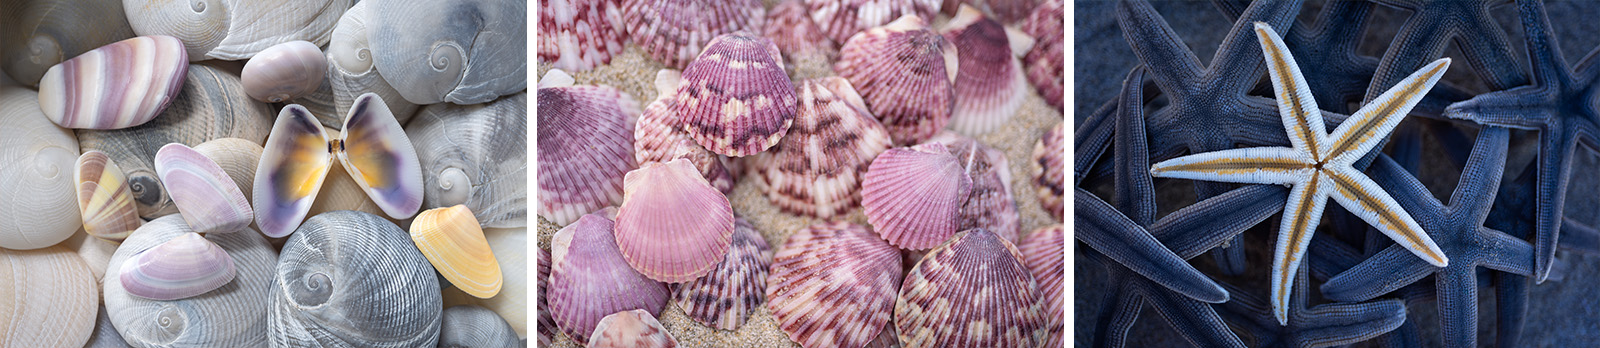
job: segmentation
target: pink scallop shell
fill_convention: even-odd
[[[950,132],[943,132],[928,141],[945,144],[962,164],[973,183],[972,190],[962,207],[959,230],[982,228],[994,232],[1011,243],[1019,242],[1018,235],[1020,228],[1020,215],[1011,193],[1012,180],[1008,162],[1004,152],[989,147],[973,139]]]
[[[725,257],[708,275],[680,285],[672,292],[676,302],[689,317],[705,325],[724,330],[735,330],[747,320],[751,312],[763,302],[767,280],[768,270],[772,262],[772,253],[767,243],[749,222],[741,218],[737,218],[730,248]]]
[[[784,57],[794,60],[793,55],[800,54],[816,54],[831,60],[839,53],[835,44],[810,17],[806,5],[799,0],[783,0],[768,12],[763,36],[773,41]]]
[[[777,207],[787,212],[825,219],[845,214],[857,207],[860,200],[860,180],[873,159],[890,146],[889,133],[867,111],[861,99],[849,82],[838,76],[803,81],[797,92],[800,97],[798,116],[785,137],[769,151],[756,155],[754,159],[758,187]]]
[[[766,290],[769,308],[781,328],[791,339],[805,347],[861,347],[878,338],[881,332],[890,321],[893,302],[900,284],[902,267],[898,250],[864,227],[844,222],[808,226],[792,234],[775,256]]]
[[[625,261],[613,238],[614,223],[597,212],[585,215],[576,222],[563,228],[552,237],[551,274],[547,291],[549,311],[553,319],[568,336],[579,342],[587,342],[598,323],[607,315],[621,311],[640,309],[660,314],[670,294],[666,285],[648,278],[632,269]]]
[[[837,42],[845,42],[848,38],[865,29],[880,26],[899,17],[910,14],[920,17],[925,21],[931,21],[942,6],[941,0],[805,0],[810,9],[812,20],[832,39]]]
[[[1035,147],[1033,154],[1035,165],[1033,169],[1034,182],[1037,188],[1036,192],[1042,208],[1048,212],[1057,219],[1064,219],[1063,197],[1064,193],[1064,136],[1063,123],[1058,123],[1055,127],[1043,135]]]
[[[1024,263],[1038,282],[1046,312],[1046,321],[1050,334],[1045,345],[1051,347],[1060,346],[1063,342],[1064,325],[1063,300],[1064,289],[1063,285],[1065,254],[1065,235],[1061,225],[1038,229],[1029,234],[1018,247]]]
[[[946,346],[971,347],[1036,347],[1048,334],[1043,304],[1036,280],[1022,262],[1020,253],[1012,244],[983,229],[965,230],[923,257],[904,280],[895,305],[895,323],[902,344],[909,347]]]
[[[593,339],[586,347],[590,348],[670,348],[679,346],[675,340],[651,313],[640,310],[632,310],[614,313],[603,318],[592,333]]]
[[[1064,101],[1063,96],[1064,83],[1063,70],[1064,59],[1063,20],[1063,3],[1059,0],[1046,0],[1040,8],[1027,17],[1021,26],[1023,32],[1036,38],[1035,43],[1022,59],[1027,78],[1045,101],[1059,110],[1062,109]]]
[[[613,57],[622,53],[624,45],[623,38],[621,0],[552,0],[539,2],[539,31],[538,58],[552,67],[569,71],[587,71],[599,65],[608,64]]]
[[[557,327],[549,311],[547,292],[551,272],[550,261],[551,255],[546,249],[539,248],[537,263],[537,304],[538,324],[537,332],[539,345],[548,345],[556,335]]]
[[[966,6],[951,22],[943,35],[957,47],[959,71],[955,81],[956,102],[951,118],[951,129],[967,135],[983,134],[998,128],[1011,118],[1021,105],[1027,83],[1018,59],[1019,52],[1014,51],[1011,40],[1006,30],[1000,23],[981,14]]]
[[[1013,23],[1023,19],[1039,10],[1040,5],[1037,0],[945,0],[942,9],[946,14],[954,15],[961,4],[969,5],[979,9],[984,13],[995,17],[1006,23]]]
[[[890,243],[904,249],[928,249],[940,244],[959,231],[961,208],[972,190],[972,181],[961,162],[941,143],[928,143],[908,148],[889,149],[874,160],[865,175],[862,184],[862,202],[868,220],[882,237]]]
[[[603,86],[565,86],[538,88],[538,181],[539,215],[558,225],[565,225],[592,211],[622,202],[622,176],[637,167],[633,154],[632,118],[640,112],[632,98],[614,88]]]
[[[737,178],[724,165],[724,158],[703,148],[685,133],[673,127],[678,121],[669,110],[681,80],[681,74],[675,70],[665,69],[657,72],[656,85],[658,92],[658,98],[647,106],[640,116],[634,131],[634,156],[638,163],[664,162],[679,158],[689,159],[709,182],[720,191],[724,193],[731,193]]]
[[[868,108],[888,130],[897,145],[909,145],[919,143],[937,133],[948,124],[956,101],[954,84],[957,74],[957,52],[955,46],[929,28],[916,16],[907,15],[885,26],[870,29],[853,36],[846,42],[834,67],[835,72],[847,79],[859,90]]]
[[[638,44],[655,60],[674,68],[683,68],[709,45],[709,41],[718,36],[743,30],[760,32],[765,16],[765,8],[759,0],[624,0],[622,7],[625,27],[629,39]]]
[[[734,218],[729,200],[707,182],[687,159],[678,159],[665,163],[648,163],[626,175],[624,200],[617,214],[616,241],[629,265],[651,279],[669,283],[682,283],[705,276],[720,262],[728,252],[734,228]]]
[[[726,156],[741,157],[763,151],[776,144],[789,128],[796,113],[796,100],[793,84],[786,73],[778,50],[771,41],[745,32],[720,35],[682,72],[682,82],[677,91],[676,100],[669,108],[670,112],[679,117],[679,127],[699,144],[712,152]]]

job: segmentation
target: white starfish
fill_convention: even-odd
[[[1262,46],[1279,106],[1279,111],[1293,147],[1263,147],[1234,149],[1190,155],[1157,163],[1151,169],[1152,176],[1224,182],[1292,185],[1282,217],[1274,258],[1271,296],[1275,316],[1281,325],[1286,325],[1290,288],[1329,197],[1429,263],[1441,267],[1448,265],[1448,258],[1389,194],[1352,165],[1389,134],[1443,74],[1450,62],[1449,58],[1439,59],[1417,71],[1350,116],[1330,134],[1325,131],[1320,112],[1303,76],[1280,36],[1265,23],[1257,22],[1254,27]]]

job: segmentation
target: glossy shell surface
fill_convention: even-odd
[[[265,102],[282,102],[299,97],[317,90],[324,83],[328,62],[318,45],[305,41],[290,41],[272,46],[260,52],[248,61],[241,72],[241,80],[247,94],[257,100]]]
[[[734,218],[729,200],[705,180],[687,159],[678,159],[665,163],[649,163],[625,176],[625,196],[616,218],[616,241],[628,264],[649,278],[668,283],[681,283],[699,278],[709,273],[716,264],[722,261],[729,247],[734,227]]]
[[[615,224],[601,213],[586,214],[576,222],[561,229],[551,240],[551,270],[547,295],[549,310],[554,321],[568,336],[581,343],[586,342],[600,320],[611,313],[635,309],[640,309],[652,313],[660,313],[670,295],[666,285],[644,276],[629,266],[618,249],[613,234]]]
[[[158,152],[155,159],[158,174],[165,184],[169,195],[183,217],[194,230],[201,233],[222,232],[233,232],[246,228],[254,219],[254,212],[249,201],[232,178],[216,163],[188,146],[174,143],[163,147]]]
[[[629,310],[608,315],[597,324],[587,348],[669,348],[678,346],[674,339],[654,316],[648,312],[641,310]]]
[[[95,49],[51,67],[43,76],[39,84],[39,105],[49,119],[62,127],[81,129],[120,129],[139,125],[149,121],[161,113],[178,93],[187,73],[187,59],[181,42],[170,36],[141,36],[117,42]]]
[[[193,232],[183,234],[136,255],[122,265],[119,282],[124,290],[135,296],[156,300],[176,300],[200,295],[218,288],[234,279],[236,275],[236,268],[231,257],[217,244]]]
[[[465,204],[484,227],[506,228],[528,226],[528,192],[526,182],[518,179],[528,177],[528,155],[526,150],[528,93],[520,93],[499,99],[489,104],[470,105],[438,104],[428,106],[419,111],[405,128],[406,134],[416,148],[423,175],[423,208],[427,209]]]
[[[204,238],[220,247],[232,259],[235,269],[234,279],[216,289],[196,296],[170,301],[153,300],[131,294],[119,280],[128,264],[136,263],[139,256],[165,243],[194,232],[175,214],[150,221],[133,234],[117,248],[108,265],[103,284],[104,300],[108,315],[122,337],[134,347],[175,346],[263,346],[267,344],[267,311],[270,300],[270,285],[278,258],[274,249],[262,235],[252,230],[230,233],[210,234]]]
[[[127,179],[120,168],[103,152],[90,150],[82,154],[76,164],[75,177],[80,213],[83,218],[83,228],[89,235],[106,240],[119,242],[144,223],[139,217],[128,186]]]
[[[698,144],[684,132],[676,128],[677,119],[669,110],[675,99],[677,89],[681,81],[681,73],[675,70],[664,69],[657,72],[655,83],[658,91],[658,98],[646,106],[640,115],[634,128],[634,156],[638,163],[665,162],[678,158],[688,158],[709,182],[721,192],[730,193],[736,180],[726,163],[727,158],[711,152]]]
[[[412,221],[410,235],[416,246],[442,276],[454,286],[476,297],[487,298],[497,295],[502,287],[501,269],[494,256],[480,225],[470,210],[462,204],[450,207],[430,209],[421,213]]]
[[[845,222],[808,226],[792,234],[775,256],[766,288],[769,309],[789,338],[805,347],[864,346],[875,339],[890,321],[897,290],[900,285],[902,270],[899,250],[864,227]]]
[[[0,86],[0,105],[8,105],[0,109],[0,164],[0,186],[0,213],[0,238],[0,248],[18,250],[37,249],[56,244],[68,238],[83,225],[77,203],[77,186],[74,180],[75,162],[79,155],[79,144],[73,137],[73,132],[54,125],[38,111],[36,93],[21,87]]]
[[[527,83],[527,1],[471,0],[441,2],[430,0],[372,0],[368,16],[370,46],[375,67],[406,100],[419,105],[447,102],[459,104],[479,104],[525,90]]]

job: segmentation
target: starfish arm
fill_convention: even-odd
[[[1113,116],[1117,106],[1116,101],[1111,101],[1102,106],[1084,120],[1077,128],[1074,135],[1074,162],[1076,182],[1080,183],[1091,174],[1092,169],[1106,148],[1110,146],[1114,128]]]
[[[1379,187],[1393,192],[1392,196],[1398,205],[1417,216],[1421,216],[1425,219],[1429,217],[1441,216],[1445,214],[1443,206],[1421,182],[1392,158],[1381,154],[1374,161],[1368,171],[1371,180]]]
[[[1274,314],[1281,326],[1287,323],[1289,299],[1297,272],[1308,245],[1320,220],[1327,201],[1328,180],[1322,177],[1322,171],[1314,171],[1306,181],[1295,185],[1289,194],[1279,228],[1278,239],[1275,246],[1272,276],[1271,301]]]
[[[1517,1],[1519,15],[1523,29],[1533,78],[1535,85],[1572,85],[1573,77],[1556,41],[1541,1]]]
[[[1125,80],[1119,98],[1113,161],[1115,166],[1114,187],[1117,199],[1116,206],[1138,225],[1148,225],[1154,220],[1156,212],[1152,179],[1149,173],[1149,157],[1144,118],[1141,86],[1143,79],[1143,69],[1137,67],[1130,71]]]
[[[1091,247],[1135,272],[1172,290],[1198,300],[1210,303],[1218,303],[1228,300],[1227,292],[1205,275],[1174,254],[1141,227],[1109,205],[1080,188],[1075,195],[1075,212],[1078,217],[1075,238],[1084,242]]]
[[[1466,5],[1485,7],[1477,12],[1483,15],[1471,16],[1463,20],[1472,22],[1460,27],[1461,44],[1457,47],[1462,50],[1467,62],[1492,90],[1502,90],[1527,83],[1526,78],[1519,64],[1508,64],[1504,62],[1516,62],[1510,43],[1502,29],[1492,16],[1487,15],[1495,5],[1485,2]]]
[[[1353,267],[1331,278],[1320,287],[1324,297],[1336,301],[1363,301],[1387,294],[1418,281],[1440,269],[1412,256],[1410,252],[1397,245],[1392,245]]]
[[[1255,59],[1258,49],[1256,40],[1249,40],[1254,23],[1263,23],[1276,28],[1288,28],[1293,25],[1302,5],[1302,0],[1292,1],[1258,1],[1251,4],[1234,23],[1228,34],[1211,59],[1211,67],[1206,71],[1205,75],[1215,88],[1221,91],[1243,95],[1256,86],[1257,81],[1263,72],[1263,61]],[[1214,77],[1232,77],[1218,79]]]
[[[1330,158],[1336,163],[1350,164],[1364,156],[1374,147],[1385,139],[1388,135],[1443,75],[1450,63],[1450,58],[1442,58],[1422,68],[1363,106],[1354,114],[1338,126],[1328,137],[1331,142],[1323,158]]]
[[[1245,347],[1241,340],[1229,328],[1210,304],[1198,302],[1186,297],[1178,296],[1170,292],[1160,291],[1154,291],[1148,299],[1156,310],[1186,339],[1196,346],[1203,347]]]
[[[1165,245],[1172,246],[1175,254],[1184,259],[1191,259],[1220,245],[1279,212],[1289,189],[1278,185],[1250,185],[1195,203],[1163,217],[1150,228],[1152,234]]]
[[[1532,274],[1530,261],[1535,250],[1531,244],[1519,238],[1513,237],[1503,232],[1485,227],[1480,227],[1477,231],[1483,245],[1485,257],[1483,266],[1494,270],[1526,276]]]
[[[1104,306],[1099,316],[1099,325],[1095,335],[1095,347],[1108,347],[1117,348],[1125,346],[1127,334],[1134,324],[1146,302],[1142,296],[1136,294],[1119,292],[1111,292],[1106,295],[1116,304]]]
[[[1277,32],[1265,23],[1256,22],[1253,27],[1259,39],[1268,68],[1270,79],[1274,89],[1280,116],[1293,148],[1316,161],[1321,162],[1319,155],[1326,151],[1326,132],[1320,112],[1305,79],[1288,48]]]
[[[1163,161],[1154,165],[1150,171],[1154,177],[1175,178],[1222,182],[1273,184],[1292,184],[1298,182],[1314,170],[1309,163],[1310,159],[1303,156],[1295,149],[1279,147],[1253,147],[1209,152],[1191,155]]]
[[[1481,224],[1485,221],[1495,199],[1504,173],[1504,168],[1507,157],[1509,140],[1509,131],[1503,127],[1485,126],[1480,131],[1469,158],[1458,180],[1458,184],[1451,197],[1451,209],[1463,211],[1470,215],[1475,224]]]
[[[1497,327],[1497,342],[1499,347],[1515,347],[1520,346],[1519,342],[1528,307],[1529,288],[1531,283],[1527,277],[1505,273],[1495,273],[1493,277],[1495,295],[1496,299]]]
[[[1299,329],[1297,340],[1302,347],[1321,347],[1345,345],[1367,340],[1399,328],[1406,320],[1406,308],[1403,302],[1396,299],[1359,303],[1324,304],[1311,308],[1307,315],[1315,319]]]
[[[1591,254],[1600,253],[1600,230],[1564,216],[1560,230],[1562,237],[1559,244],[1562,249],[1574,250]]]
[[[1438,267],[1448,266],[1449,259],[1415,221],[1387,192],[1366,176],[1346,166],[1334,166],[1332,170],[1326,170],[1331,192],[1330,196],[1348,211],[1366,221],[1400,245],[1411,251],[1419,257]]]
[[[1477,347],[1478,303],[1479,299],[1477,293],[1478,284],[1474,267],[1449,268],[1437,275],[1437,293],[1441,327],[1446,347]]]
[[[1541,282],[1548,279],[1558,243],[1559,231],[1565,207],[1568,179],[1570,175],[1575,145],[1572,137],[1567,134],[1560,133],[1552,134],[1546,133],[1541,135],[1540,155],[1538,159],[1538,175],[1535,195],[1537,204],[1535,218],[1535,248],[1534,281]]]
[[[1179,36],[1146,0],[1120,2],[1117,7],[1117,17],[1118,23],[1136,55],[1154,76],[1157,83],[1165,91],[1171,92],[1188,88],[1189,84],[1199,79],[1203,71],[1202,67],[1198,59]]]
[[[1444,116],[1453,119],[1467,120],[1483,125],[1492,125],[1527,130],[1548,129],[1552,122],[1557,120],[1549,103],[1554,99],[1551,95],[1554,91],[1540,86],[1521,86],[1505,90],[1482,94],[1463,101],[1454,103],[1445,108]]]

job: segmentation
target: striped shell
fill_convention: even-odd
[[[886,241],[903,249],[921,250],[931,248],[943,242],[956,233],[961,225],[961,209],[972,191],[973,181],[966,173],[963,164],[940,143],[927,143],[908,148],[889,149],[874,160],[862,180],[862,204],[869,222]]]
[[[928,141],[943,143],[965,168],[966,173],[972,180],[972,190],[961,209],[961,224],[958,230],[981,228],[994,232],[1011,243],[1019,242],[1018,235],[1020,231],[1020,215],[1011,193],[1012,180],[1008,161],[1004,152],[989,147],[973,139],[950,132],[943,132]]]
[[[1065,234],[1061,225],[1039,229],[1032,232],[1017,246],[1025,264],[1038,283],[1045,307],[1046,323],[1050,333],[1044,346],[1053,347],[1063,344],[1064,322],[1063,303],[1064,289],[1063,285],[1065,250]]]
[[[965,230],[923,257],[905,278],[895,305],[895,322],[902,344],[908,347],[925,347],[942,345],[980,347],[1036,347],[1047,335],[1046,313],[1037,282],[1020,260],[1022,256],[1012,244],[983,229]]]
[[[921,17],[926,21],[931,21],[942,5],[941,0],[805,0],[809,7],[813,21],[822,28],[829,37],[837,42],[843,42],[860,31],[883,25],[892,20],[907,15],[915,15]]]
[[[675,101],[668,110],[679,118],[679,127],[699,144],[714,153],[734,157],[747,156],[767,149],[776,144],[789,128],[796,113],[796,102],[794,86],[786,73],[778,50],[769,40],[742,32],[718,36],[684,70]]]
[[[731,193],[736,179],[725,164],[727,158],[709,151],[699,145],[683,131],[673,128],[677,121],[669,111],[681,79],[681,74],[676,70],[664,69],[657,72],[656,83],[658,98],[647,106],[639,117],[634,130],[634,158],[639,163],[664,162],[679,158],[689,159],[709,182],[720,191],[724,193]]]
[[[192,148],[216,164],[229,176],[245,197],[252,197],[255,174],[263,151],[261,145],[247,140],[236,138],[223,138],[204,142]]]
[[[83,222],[83,228],[89,235],[111,241],[119,242],[144,223],[140,219],[128,188],[127,180],[121,169],[103,152],[91,150],[85,152],[77,159],[75,174],[78,191],[78,202]]]
[[[73,139],[73,131],[60,128],[50,122],[38,111],[36,93],[22,87],[0,86],[0,126],[0,165],[0,210],[0,248],[19,250],[44,248],[67,239],[83,225],[77,202],[79,187],[73,179],[74,164],[79,155],[79,143]]]
[[[538,316],[537,331],[539,345],[547,345],[557,334],[557,327],[549,309],[547,293],[551,274],[551,256],[549,250],[539,249],[537,264],[537,282],[538,300],[536,312]]]
[[[718,36],[743,30],[760,31],[766,10],[759,0],[622,0],[623,26],[629,39],[642,47],[651,58],[672,68],[682,68],[709,46],[709,41]]]
[[[620,0],[557,0],[540,2],[538,58],[542,64],[569,71],[584,71],[609,63],[613,56],[620,55],[623,50],[622,8]]]
[[[523,91],[527,87],[528,1],[474,0],[439,1],[429,0],[372,0],[366,20],[373,63],[382,76],[407,101],[420,105],[448,102],[458,104],[478,104]]]
[[[478,222],[471,211],[462,204],[449,207],[431,209],[418,214],[410,226],[410,237],[416,246],[442,276],[453,285],[471,295],[481,298],[491,298],[500,292],[502,283],[501,270]]]
[[[194,232],[176,215],[168,215],[154,220],[144,225],[117,248],[108,265],[103,284],[104,301],[107,312],[122,338],[134,347],[171,346],[198,346],[259,347],[267,344],[267,312],[273,275],[272,270],[278,263],[277,253],[262,235],[252,230],[235,233],[208,234],[205,239],[219,246],[232,260],[236,271],[233,280],[212,291],[196,296],[174,301],[153,300],[131,294],[119,280],[128,264],[135,263],[138,256],[167,242]]]
[[[520,93],[485,104],[464,106],[446,103],[431,105],[419,111],[405,129],[408,137],[416,147],[423,174],[423,209],[465,204],[484,227],[527,227],[527,208],[528,192],[526,182],[514,178],[526,178],[528,169],[527,138],[527,93]]]
[[[800,0],[782,0],[767,13],[766,24],[762,36],[774,42],[784,57],[788,58],[792,61],[796,60],[795,55],[819,55],[826,58],[836,57],[838,52],[836,45],[809,16],[807,6]]]
[[[758,186],[774,205],[787,212],[824,219],[844,215],[860,205],[860,180],[873,159],[890,146],[890,135],[867,111],[861,99],[848,81],[837,76],[803,81],[796,92],[800,96],[799,111],[795,122],[783,139],[769,151],[756,155],[754,160]]]
[[[639,308],[652,313],[660,313],[668,299],[669,291],[666,285],[646,277],[628,266],[616,244],[612,232],[616,225],[599,212],[585,215],[575,222],[562,228],[551,240],[551,273],[546,291],[550,315],[564,333],[580,343],[587,342],[597,323],[607,314]]]
[[[193,232],[183,234],[137,254],[122,264],[119,279],[123,289],[132,295],[155,300],[172,300],[188,298],[210,292],[233,280],[236,275],[236,268],[232,258],[218,245]]]
[[[678,346],[677,342],[651,313],[638,309],[614,313],[606,316],[597,324],[591,340],[586,347],[591,348],[670,348]]]
[[[749,222],[741,218],[736,218],[730,248],[725,257],[708,275],[680,285],[672,292],[675,301],[689,317],[700,323],[722,330],[735,330],[749,318],[750,313],[762,303],[766,290],[768,269],[772,261],[770,248],[767,243]]]
[[[37,250],[14,250],[0,247],[0,291],[0,315],[7,319],[0,320],[0,347],[79,347],[89,340],[94,327],[97,298],[96,285],[83,261],[70,250],[60,246],[51,246]]]
[[[68,1],[58,0],[54,1],[37,1],[7,2],[6,30],[0,33],[0,52],[8,53],[0,58],[0,68],[4,68],[4,74],[22,85],[33,87],[37,85],[46,70],[66,59],[80,55],[90,50],[135,36],[124,15],[121,0],[76,0]]]
[[[335,211],[311,217],[290,236],[283,247],[272,284],[267,338],[274,347],[360,346],[365,347],[404,347],[435,346],[439,337],[442,307],[439,282],[427,260],[405,236],[406,232],[385,219],[371,214],[349,211]]]
[[[845,42],[834,70],[858,88],[868,109],[883,125],[898,145],[909,145],[919,143],[937,133],[948,124],[956,101],[954,85],[957,74],[957,54],[955,46],[931,29],[919,17],[908,15],[886,25],[870,29],[855,35]]]
[[[874,340],[890,321],[895,294],[900,285],[902,268],[898,250],[864,227],[844,222],[808,226],[792,234],[775,256],[766,287],[768,306],[781,329],[793,340],[808,348],[841,346],[860,347]]]
[[[51,67],[43,76],[39,83],[39,105],[52,122],[67,128],[90,129],[120,129],[144,124],[159,115],[179,92],[187,71],[187,58],[180,40],[169,36],[140,36],[100,47]]]
[[[532,298],[528,290],[534,284],[529,284],[529,266],[533,266],[528,259],[530,255],[527,228],[484,228],[484,234],[497,262],[502,268],[502,290],[494,297],[482,299],[469,295],[454,286],[441,290],[445,306],[468,305],[480,306],[495,312],[509,324],[518,337],[528,337],[531,309],[536,308],[543,310],[539,313],[540,321],[540,330],[554,330],[555,325],[548,320],[549,313],[541,295],[539,307],[530,306],[529,302]],[[548,251],[534,247],[537,256],[543,258],[541,285],[548,279]],[[538,290],[542,296],[545,289],[542,285]]]
[[[625,196],[616,218],[616,242],[628,264],[649,278],[668,283],[682,283],[705,276],[723,259],[729,248],[734,227],[734,218],[729,200],[702,178],[687,159],[679,159],[666,163],[649,163],[625,175]]]
[[[493,311],[478,306],[466,305],[446,307],[442,312],[439,342],[439,347],[514,347],[523,346],[515,332],[506,321]]]
[[[1063,76],[1064,53],[1063,24],[1063,4],[1061,0],[1045,0],[1042,8],[1036,10],[1026,18],[1021,27],[1024,33],[1037,38],[1033,45],[1021,59],[1028,80],[1046,102],[1060,110],[1064,104],[1063,91],[1065,84]]]
[[[951,116],[951,129],[966,135],[978,135],[997,129],[1012,117],[1020,107],[1027,87],[1027,82],[1017,57],[1034,43],[1024,35],[1011,33],[998,22],[965,5],[952,20],[942,34],[957,48],[959,67],[955,83],[956,103]]]
[[[172,200],[188,224],[199,233],[232,232],[246,228],[255,218],[249,201],[232,178],[217,164],[197,151],[183,144],[173,143],[160,148],[154,160],[160,178],[167,184],[166,188]]]
[[[245,64],[241,73],[241,78],[246,94],[259,101],[275,103],[297,98],[317,90],[323,83],[329,62],[318,46],[306,41],[289,41],[274,45],[258,53]]]
[[[540,155],[538,163],[538,183],[539,215],[558,225],[565,225],[590,212],[622,202],[622,185],[624,174],[638,167],[633,156],[632,117],[638,113],[637,102],[617,89],[604,86],[573,86],[551,87],[541,86],[538,90],[537,150]],[[547,75],[545,82],[557,79]],[[552,70],[551,76],[560,70]]]
[[[1064,155],[1065,157],[1063,123],[1058,123],[1055,127],[1043,135],[1034,148],[1033,155],[1035,165],[1032,167],[1037,196],[1042,207],[1057,219],[1062,219],[1064,215],[1063,197],[1064,193]]]

